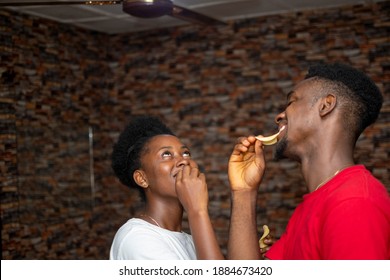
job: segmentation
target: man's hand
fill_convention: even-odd
[[[261,141],[257,141],[253,135],[248,137],[243,137],[239,138],[237,143],[234,148],[229,160],[229,166],[228,171],[231,190],[233,191],[250,190],[257,189],[261,181],[265,168],[265,163],[263,151],[263,147]]]

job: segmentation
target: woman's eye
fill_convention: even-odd
[[[171,152],[167,151],[166,151],[162,153],[162,157],[165,158],[166,157],[170,157],[172,155]]]
[[[191,155],[190,151],[185,151],[183,154],[184,157],[191,157]]]

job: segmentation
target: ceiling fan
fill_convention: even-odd
[[[117,1],[85,1],[49,2],[40,1],[34,2],[25,2],[19,1],[1,2],[0,7],[10,6],[8,7],[17,6],[33,6],[56,5],[58,6],[63,5],[113,5],[122,4],[122,9],[124,12],[136,17],[145,18],[155,18],[167,15],[190,22],[200,24],[207,25],[226,24],[218,20],[174,4],[172,0],[119,0]]]

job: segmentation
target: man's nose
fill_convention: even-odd
[[[280,113],[275,117],[275,122],[278,124],[283,120],[285,119],[285,111],[284,111]]]

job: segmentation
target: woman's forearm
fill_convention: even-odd
[[[199,260],[224,259],[224,257],[221,251],[213,228],[208,214],[207,212],[202,212],[200,213],[188,213],[188,218],[192,236],[196,247],[197,257]]]

